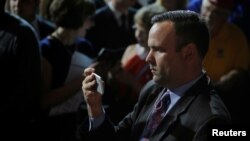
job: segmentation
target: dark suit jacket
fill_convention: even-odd
[[[41,90],[41,64],[39,47],[37,39],[35,33],[30,24],[25,21],[19,17],[8,13],[4,13],[0,12],[0,67],[1,65],[0,74],[0,91],[1,95],[0,106],[0,129],[1,131],[0,136],[0,140],[17,140],[22,139],[27,140],[33,137],[32,126],[34,119],[36,119],[39,114],[39,105]],[[14,133],[13,130],[17,130],[19,132]]]
[[[149,141],[203,141],[207,140],[207,135],[210,133],[206,131],[211,125],[224,124],[229,124],[231,120],[230,116],[226,108],[221,100],[210,83],[205,74],[196,84],[191,87],[169,112],[164,118],[162,122],[153,134]],[[117,140],[125,140],[138,141],[141,135],[150,112],[159,93],[163,88],[157,85],[151,80],[143,89],[139,98],[139,100],[135,107],[133,111],[126,116],[119,124],[120,125],[114,127],[107,116],[105,120],[101,127],[94,131],[89,132],[85,132],[88,126],[83,125],[79,129],[81,134],[84,139],[97,140],[101,138],[104,139],[109,139],[109,138]]]
[[[129,8],[128,11],[128,22],[129,28],[126,30],[122,30],[119,26],[117,20],[116,20],[114,15],[110,8],[107,5],[97,10],[94,16],[94,20],[95,24],[91,29],[89,29],[86,35],[86,39],[90,40],[93,44],[97,51],[98,51],[102,48],[115,49],[125,48],[129,45],[136,42],[136,40],[134,34],[134,30],[132,27],[134,23],[134,22],[133,18],[136,11],[133,9]]]

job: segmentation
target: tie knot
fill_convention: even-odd
[[[166,112],[169,106],[171,101],[170,98],[170,94],[168,93],[164,93],[162,97],[161,97],[157,103],[155,109],[156,107],[157,112],[159,109],[162,113],[162,114]]]
[[[170,92],[168,91],[165,93],[164,94],[162,98],[162,100],[170,100]]]
[[[168,106],[170,103],[171,99],[170,98],[170,94],[165,94],[162,98],[162,100],[160,100]]]

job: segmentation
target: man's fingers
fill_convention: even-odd
[[[84,70],[84,74],[83,74],[85,77],[93,73],[95,70],[94,68],[87,68]]]

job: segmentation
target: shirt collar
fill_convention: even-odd
[[[180,86],[181,87],[178,87],[174,89],[170,89],[170,92],[174,94],[179,96],[183,96],[187,90],[193,86],[204,74],[204,72],[202,72],[198,77],[193,80],[192,80],[185,84]]]

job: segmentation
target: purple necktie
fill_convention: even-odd
[[[165,92],[163,96],[158,100],[157,101],[150,116],[147,124],[146,125],[142,135],[142,138],[149,138],[156,129],[164,117],[167,110],[169,106],[171,101],[170,98],[169,91]]]

